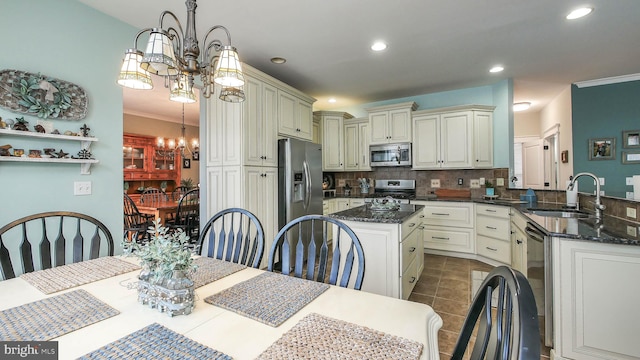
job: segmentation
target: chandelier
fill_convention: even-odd
[[[215,92],[214,83],[221,86],[219,99],[230,102],[242,102],[245,97],[242,89],[244,78],[236,48],[232,46],[229,31],[223,26],[217,25],[210,28],[204,38],[202,52],[196,34],[195,13],[197,0],[186,0],[187,14],[186,32],[182,27],[180,22],[172,12],[166,10],[161,13],[158,27],[144,29],[137,33],[134,42],[134,48],[125,50],[125,55],[118,78],[117,83],[124,87],[147,90],[154,88],[150,74],[164,76],[165,86],[170,88],[170,100],[186,103],[192,103],[196,101],[193,89],[195,76],[199,74],[203,85],[201,93],[207,99]],[[149,36],[145,53],[137,49],[139,36],[148,32]],[[209,36],[218,28],[226,33],[226,44],[218,39],[208,40]],[[178,28],[164,26],[164,19],[167,14],[174,20]]]
[[[182,108],[182,123],[180,136],[177,141],[173,139],[168,139],[166,143],[164,137],[157,137],[157,146],[160,156],[167,156],[171,152],[176,152],[181,154],[181,158],[185,158],[185,154],[189,154],[196,159],[199,158],[199,143],[197,138],[192,139],[191,144],[191,148],[187,143],[185,134],[186,132],[185,124],[184,107],[184,102]]]

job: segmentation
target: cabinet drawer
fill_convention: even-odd
[[[422,212],[416,214],[402,223],[401,232],[402,241],[413,231],[417,229],[421,224],[422,222],[422,218],[420,217],[424,216]]]
[[[417,281],[417,262],[415,258],[408,266],[406,270],[402,273],[401,280],[401,287],[402,299],[408,299]]]
[[[496,206],[492,205],[476,204],[476,215],[484,215],[505,218],[509,219],[510,215],[510,208],[506,206]]]
[[[424,211],[425,217],[425,224],[431,225],[448,226],[452,226],[473,227],[473,204],[462,204],[455,206],[427,206]]]
[[[472,239],[473,229],[444,230],[440,228],[425,226],[424,235],[424,247],[430,249],[442,250],[469,253],[473,253],[474,249]]]
[[[149,174],[147,173],[130,173],[130,179],[135,180],[148,180],[149,178]]]
[[[510,242],[503,241],[483,236],[477,236],[477,251],[478,255],[481,255],[501,262],[505,264],[511,264],[511,246]]]
[[[506,241],[509,241],[510,235],[510,219],[506,217],[506,219],[481,215],[476,217],[476,234],[483,235],[492,237]]]
[[[418,252],[419,240],[421,233],[420,231],[412,231],[401,243],[401,266],[402,272],[406,271],[406,270],[409,265],[415,258]]]

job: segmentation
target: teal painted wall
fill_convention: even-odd
[[[116,243],[120,242],[122,235],[122,160],[121,156],[122,140],[122,91],[115,81],[125,49],[130,46],[137,31],[132,27],[73,0],[1,0],[0,5],[0,31],[3,35],[1,39],[0,69],[14,69],[39,73],[74,83],[85,89],[88,95],[88,113],[85,119],[78,121],[50,119],[61,132],[65,130],[77,131],[85,122],[91,129],[91,134],[100,140],[92,145],[92,153],[100,162],[92,166],[90,175],[80,175],[80,165],[70,164],[0,163],[0,206],[0,226],[20,217],[39,212],[56,210],[75,211],[94,216],[106,224],[113,234]],[[78,151],[78,145],[74,142],[38,140],[0,136],[0,145],[11,144],[14,148],[37,149],[48,147]],[[92,196],[73,196],[73,181],[92,181]],[[0,116],[4,119],[14,118],[21,115],[0,108]],[[25,115],[31,130],[39,118]]]
[[[622,164],[622,152],[633,150],[623,148],[622,131],[640,129],[640,81],[627,82],[583,88],[572,86],[573,157],[574,174],[581,172],[590,172],[599,177],[605,177],[605,184],[602,188],[607,196],[625,197],[626,192],[633,191],[633,187],[625,185],[625,178],[634,175],[640,175],[640,164]],[[615,160],[589,160],[588,145],[589,138],[615,138],[616,143]],[[591,181],[585,180],[579,180],[579,187],[581,192],[594,192],[594,187]],[[640,148],[634,150],[640,152]]]
[[[509,104],[513,103],[513,82],[509,79],[490,85],[415,96],[381,101],[335,110],[348,112],[355,117],[364,117],[368,116],[366,108],[412,101],[416,102],[419,110],[470,104],[485,105],[495,105],[493,130],[494,138],[494,168],[508,168],[513,162],[513,113]]]

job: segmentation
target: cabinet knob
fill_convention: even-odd
[[[517,245],[518,244],[522,244],[522,241],[520,240],[516,240]]]

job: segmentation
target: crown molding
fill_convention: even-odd
[[[632,74],[612,77],[583,81],[574,83],[578,88],[589,87],[604,85],[640,80],[640,73]]]

